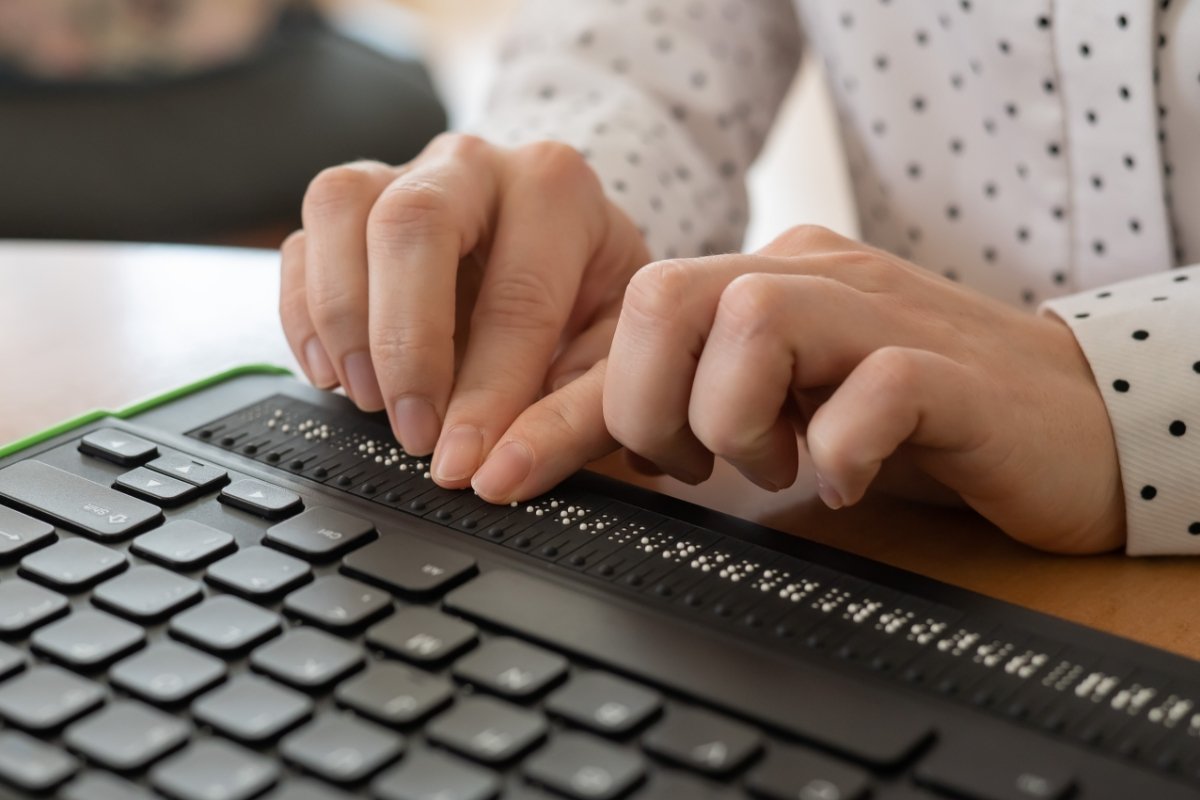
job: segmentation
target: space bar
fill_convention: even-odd
[[[738,652],[694,629],[683,627],[653,613],[636,610],[510,571],[498,570],[486,573],[447,595],[444,605],[451,610],[600,663],[662,687],[691,695],[695,698],[876,766],[896,765],[933,733],[933,727],[918,704],[867,684],[749,649]]]

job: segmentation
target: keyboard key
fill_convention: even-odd
[[[404,748],[404,739],[374,724],[362,721],[350,714],[326,714],[287,736],[280,742],[280,752],[287,760],[318,776],[335,783],[349,783],[363,780],[398,758]]]
[[[1004,740],[1003,746],[990,740],[947,737],[941,740],[930,754],[916,768],[915,776],[918,783],[950,794],[984,800],[1059,800],[1071,793],[1075,785],[1075,779],[1069,766],[1056,757],[1039,751],[1036,741],[1028,741],[1018,745],[1015,741]]]
[[[231,591],[255,599],[269,599],[283,594],[309,580],[311,576],[311,569],[307,563],[296,558],[261,546],[252,546],[218,561],[207,568],[206,575],[208,580]]]
[[[100,458],[122,466],[130,466],[137,465],[157,456],[157,447],[151,442],[123,431],[110,428],[104,428],[85,435],[80,442],[79,450],[85,454]]]
[[[391,533],[349,554],[342,560],[343,570],[350,574],[402,594],[414,596],[427,596],[444,590],[454,583],[474,573],[476,568],[474,559],[462,553],[412,537]]]
[[[341,679],[362,666],[364,656],[360,648],[316,629],[301,627],[290,630],[282,637],[258,648],[251,654],[250,663],[254,668],[290,685],[307,690],[319,690]]]
[[[354,800],[351,796],[317,781],[303,778],[288,782],[266,796],[265,800]]]
[[[266,541],[302,557],[314,560],[329,560],[362,544],[376,536],[373,522],[331,508],[314,506],[284,522],[275,525],[267,530]]]
[[[274,785],[279,776],[279,768],[274,760],[260,756],[235,745],[216,739],[197,741],[187,749],[156,766],[150,773],[150,780],[155,789],[177,800],[249,800]]]
[[[106,699],[106,690],[101,686],[54,666],[36,666],[0,686],[0,715],[10,724],[35,732],[41,732],[55,729],[79,717],[100,705]]]
[[[600,672],[575,674],[568,683],[547,697],[546,706],[548,711],[598,733],[609,735],[622,735],[639,726],[660,710],[662,702],[661,696],[655,692],[622,679]]]
[[[192,485],[143,467],[139,467],[118,477],[113,484],[115,488],[160,506],[174,506],[182,504],[196,494],[196,489]]]
[[[147,790],[128,781],[105,772],[91,770],[83,773],[61,790],[58,795],[59,800],[155,800]]]
[[[91,593],[94,604],[144,624],[161,620],[188,606],[199,602],[203,593],[200,583],[175,574],[161,567],[153,565],[142,565],[134,567],[124,574],[102,583]]]
[[[16,673],[25,667],[27,659],[25,652],[5,643],[0,642],[0,681]]]
[[[576,800],[611,800],[622,796],[643,779],[645,772],[645,763],[638,754],[617,747],[605,741],[583,734],[566,732],[557,736],[541,751],[525,762],[523,770],[527,778]]]
[[[192,729],[186,721],[151,708],[137,701],[118,700],[103,710],[80,721],[68,728],[64,736],[64,743],[73,750],[100,765],[119,772],[139,770],[184,744],[191,737]]]
[[[191,458],[181,454],[166,454],[146,464],[148,468],[190,484],[202,493],[214,490],[228,481],[228,473],[223,469]]]
[[[391,595],[382,590],[339,575],[334,574],[320,577],[311,584],[289,594],[284,603],[284,610],[313,624],[336,631],[347,631],[360,628],[389,613],[392,608]]]
[[[391,654],[419,664],[435,663],[451,657],[464,650],[476,641],[477,633],[475,626],[428,608],[414,606],[405,608],[367,631],[366,639],[369,644],[382,649]]]
[[[22,559],[20,566],[21,573],[60,590],[77,591],[109,577],[125,569],[127,562],[125,555],[117,551],[81,538],[72,537],[55,543]]]
[[[397,766],[381,774],[371,785],[372,794],[383,800],[490,800],[497,795],[500,785],[496,775],[455,758],[431,751],[420,751],[407,757]]]
[[[199,605],[172,617],[169,628],[172,635],[210,652],[223,656],[237,655],[250,649],[278,634],[281,628],[282,621],[279,615],[236,597],[221,595],[208,598]]]
[[[113,684],[155,705],[169,705],[187,701],[223,680],[226,674],[225,663],[213,657],[173,642],[164,640],[152,644],[144,650],[121,661],[111,668],[109,676]]]
[[[11,560],[54,541],[56,536],[53,526],[49,524],[6,507],[0,505],[0,561]]]
[[[455,663],[452,670],[455,677],[502,696],[518,699],[531,697],[566,675],[567,661],[559,655],[508,637],[497,637],[486,642],[476,650]]]
[[[515,758],[540,741],[547,732],[547,724],[539,714],[488,697],[476,696],[463,699],[448,711],[435,718],[425,730],[427,737],[432,741],[479,761],[490,764],[499,764]]]
[[[100,540],[115,540],[131,535],[162,520],[162,512],[158,507],[116,491],[55,467],[28,459],[0,469],[0,497],[48,517],[65,526],[76,528]]]
[[[137,537],[131,544],[131,548],[136,554],[178,570],[190,570],[231,552],[235,549],[235,539],[230,534],[192,520],[174,520],[160,528]]]
[[[278,519],[302,509],[302,501],[296,493],[252,479],[240,479],[225,487],[222,491],[219,498],[222,502],[266,519]]]
[[[77,760],[58,748],[40,741],[18,731],[2,731],[0,735],[0,777],[21,789],[35,792],[46,791],[62,783],[72,776],[79,766]]]
[[[386,725],[395,726],[407,725],[431,714],[449,703],[454,693],[454,685],[443,678],[392,663],[374,663],[363,673],[341,684],[335,694],[337,702]]]
[[[446,595],[445,606],[456,613],[536,639],[617,670],[749,716],[799,738],[815,741],[870,764],[887,765],[899,763],[933,734],[931,721],[919,703],[855,679],[755,650],[736,650],[698,630],[675,624],[646,610],[610,603],[600,598],[505,569],[488,572]],[[802,690],[780,693],[778,686],[797,686]]]
[[[832,797],[841,800],[859,800],[868,796],[871,782],[868,773],[824,755],[794,747],[774,747],[763,763],[755,767],[747,776],[747,786],[755,795],[776,800],[790,800],[807,797],[819,798]]]
[[[650,753],[709,775],[723,775],[739,768],[762,749],[762,737],[758,732],[748,726],[703,710],[676,707],[643,737],[643,745]]]
[[[91,669],[105,665],[141,647],[145,640],[145,631],[138,626],[103,612],[83,609],[38,630],[31,637],[31,645],[35,651],[69,667],[77,669]]]
[[[312,701],[304,695],[258,676],[244,674],[234,678],[228,683],[202,696],[192,704],[191,710],[196,719],[230,737],[248,744],[254,744],[270,740],[301,723],[311,715],[313,708]]]
[[[0,635],[11,636],[20,636],[37,626],[67,614],[69,603],[65,597],[21,578],[11,578],[0,582]]]

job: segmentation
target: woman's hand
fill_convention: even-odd
[[[518,415],[538,430],[571,428],[568,464],[555,452],[540,455],[542,489],[614,446],[604,428],[599,401],[601,371],[589,375],[567,393],[542,394],[589,371],[608,350],[626,283],[650,258],[637,228],[604,195],[598,180],[579,153],[564,144],[544,142],[508,151],[471,136],[448,134],[435,139],[414,162],[398,167],[364,161],[326,170],[313,179],[303,203],[303,228],[284,243],[280,311],[289,344],[313,384],[327,389],[340,384],[362,410],[388,412],[396,436],[410,454],[434,453],[431,474],[444,487],[463,487]],[[534,454],[519,444],[499,455],[517,472],[533,470]],[[564,400],[590,385],[594,403],[571,403]]]
[[[603,416],[612,435],[636,455],[689,483],[707,478],[715,456],[728,460],[756,484],[777,491],[797,477],[798,436],[807,444],[824,501],[834,508],[858,502],[886,466],[902,462],[956,495],[1018,540],[1049,550],[1080,553],[1116,549],[1124,540],[1123,498],[1115,446],[1105,406],[1086,361],[1069,329],[1056,320],[1032,316],[988,299],[895,257],[814,226],[790,230],[757,253],[654,263],[637,272],[626,293],[603,384]],[[487,464],[475,484],[486,484],[493,497],[508,497],[498,484],[489,484]],[[511,433],[537,440],[541,432],[517,425]],[[590,394],[575,400],[595,404],[600,398]]]

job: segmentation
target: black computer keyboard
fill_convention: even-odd
[[[583,473],[535,501],[500,508],[432,484],[425,461],[400,451],[382,420],[353,413],[346,402],[281,379],[256,378],[236,390],[219,387],[133,419],[97,421],[0,461],[0,795],[72,800],[250,800],[566,798],[762,798],[808,800],[1183,798],[1200,796],[1200,668],[1194,663]]]

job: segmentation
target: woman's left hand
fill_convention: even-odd
[[[1068,327],[1055,319],[1030,315],[987,298],[894,256],[817,227],[796,227],[756,253],[656,262],[640,270],[629,285],[608,362],[546,400],[538,410],[512,427],[506,437],[523,439],[532,452],[556,453],[535,467],[517,490],[544,489],[561,475],[573,426],[595,424],[600,414],[590,410],[602,389],[603,419],[613,437],[637,456],[684,481],[699,482],[710,474],[714,456],[727,460],[758,485],[777,491],[795,482],[800,439],[806,442],[823,500],[834,508],[858,502],[883,471],[918,472],[949,490],[1016,539],[1046,550],[1077,553],[1111,550],[1124,544],[1124,502],[1115,445],[1105,405],[1085,358]],[[483,496],[498,500],[500,481],[486,481],[486,462],[474,483]]]

